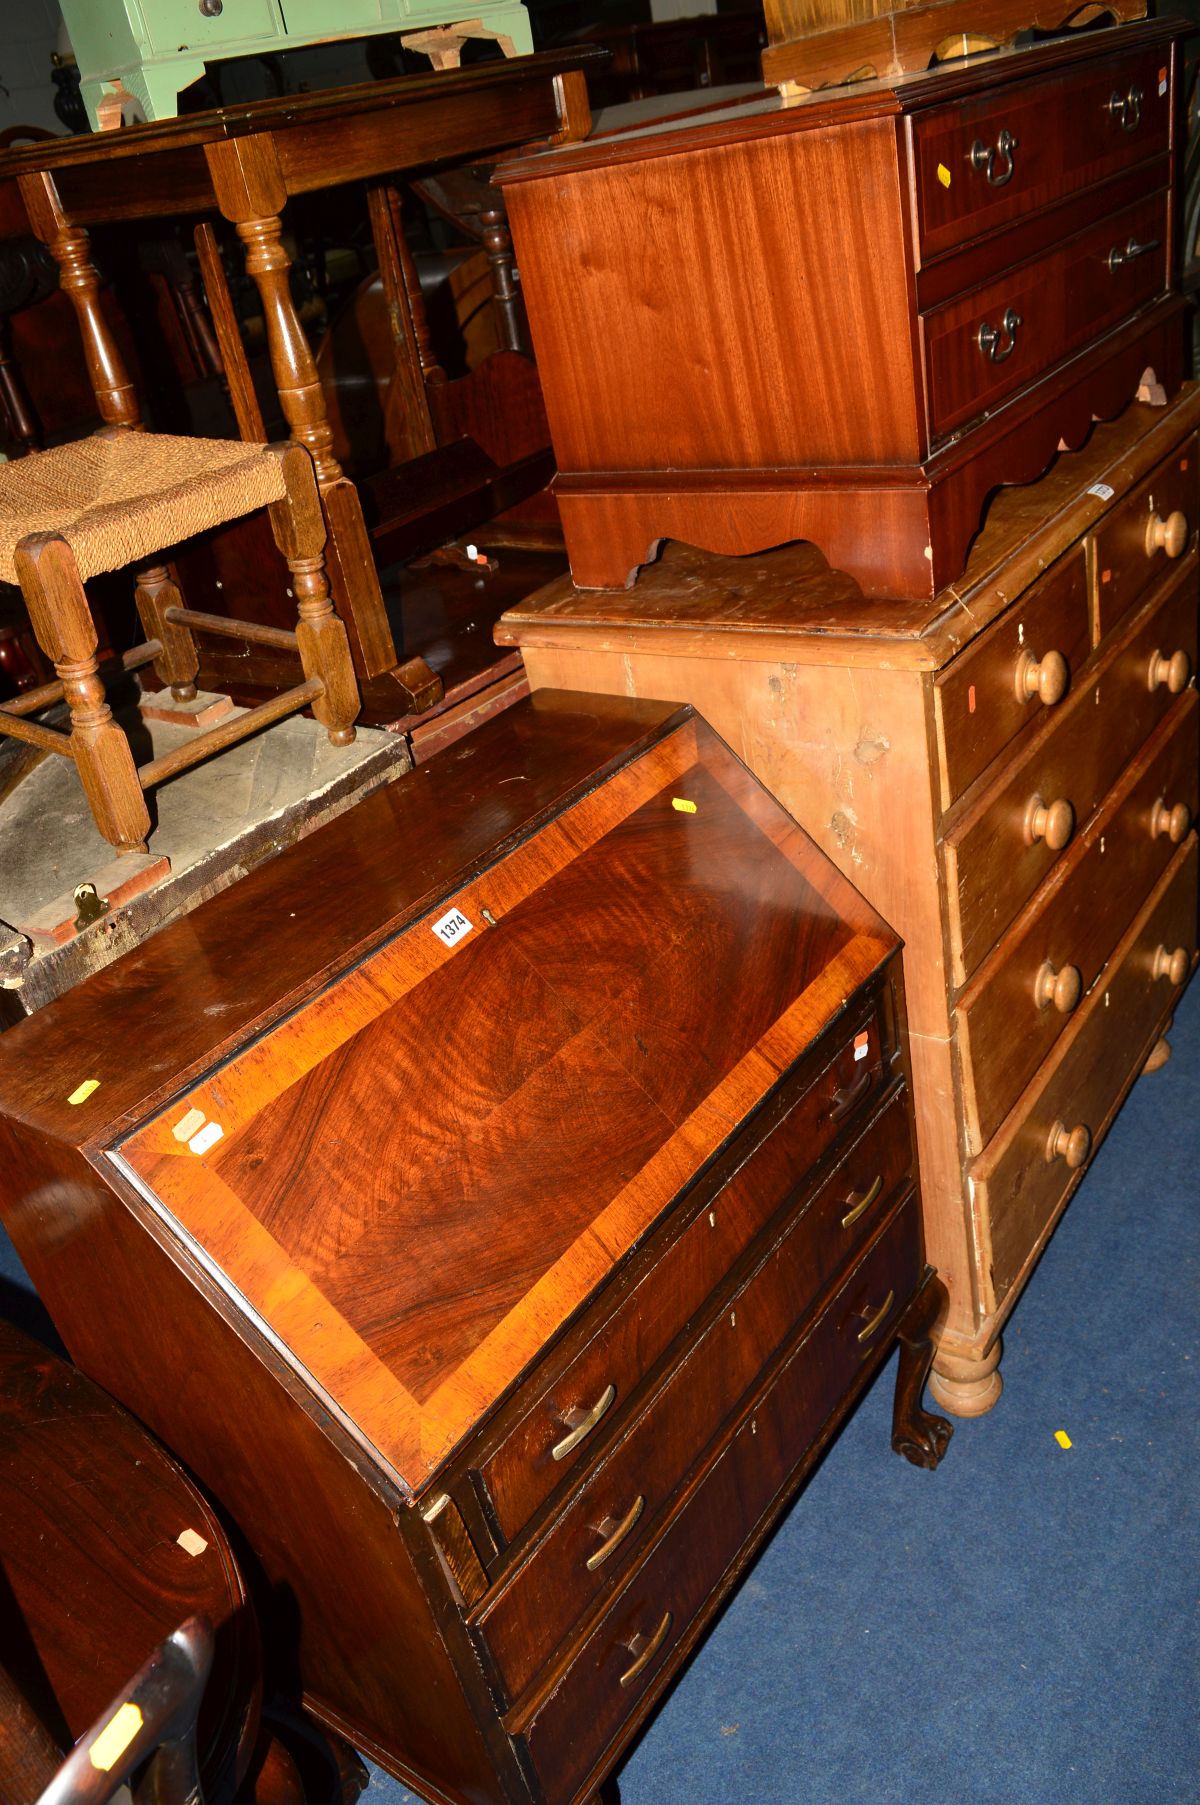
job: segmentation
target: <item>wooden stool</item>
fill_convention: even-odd
[[[53,664],[58,678],[0,707],[0,732],[73,759],[99,832],[120,851],[143,850],[150,825],[144,790],[287,715],[309,706],[335,745],[352,742],[359,698],[344,627],[333,611],[324,563],[325,529],[309,453],[295,442],[274,446],[179,438],[109,427],[89,438],[0,467],[0,579],[19,583],[39,646]],[[299,653],[305,681],[138,768],[125,733],[114,721],[97,668],[97,637],[83,583],[99,573],[144,562],[196,534],[264,507],[268,508],[274,537],[288,564],[299,616],[294,633],[189,610],[166,564],[141,569],[135,598],[147,641],[122,656],[127,671],[151,662],[178,702],[194,697],[199,661],[192,628]],[[71,729],[67,734],[25,718],[64,698],[70,707]]]

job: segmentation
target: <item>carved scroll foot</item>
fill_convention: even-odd
[[[936,1350],[932,1333],[947,1304],[945,1287],[930,1267],[922,1284],[904,1312],[897,1330],[900,1354],[893,1415],[892,1449],[916,1465],[934,1470],[940,1463],[953,1433],[952,1425],[944,1418],[923,1410],[922,1399]]]

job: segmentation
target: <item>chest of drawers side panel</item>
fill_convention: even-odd
[[[631,170],[621,164],[510,185],[506,197],[559,466],[564,472],[772,470],[808,464],[897,463],[918,457],[918,414],[910,319],[910,278],[895,127],[887,117],[835,129],[800,131],[648,159]],[[845,256],[844,224],[848,218],[864,255]],[[804,373],[816,366],[823,374],[816,385]],[[589,345],[587,367],[580,365],[579,345]]]
[[[78,1365],[138,1415],[187,1465],[255,1549],[257,1568],[278,1599],[291,1599],[288,1658],[297,1665],[309,1707],[370,1748],[382,1741],[408,1749],[415,1776],[452,1776],[465,1796],[496,1797],[496,1763],[508,1771],[508,1797],[524,1800],[524,1784],[503,1740],[481,1728],[482,1677],[472,1702],[437,1620],[444,1616],[417,1572],[430,1563],[408,1545],[425,1539],[418,1518],[372,1471],[366,1458],[304,1393],[288,1367],[233,1319],[223,1298],[103,1162],[37,1134],[0,1122],[0,1161],[5,1169],[4,1224]],[[253,1457],[243,1435],[247,1420],[255,1424]]]

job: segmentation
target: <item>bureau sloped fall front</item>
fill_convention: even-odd
[[[523,703],[256,871],[0,1039],[0,1154],[5,1222],[74,1357],[188,1461],[253,1549],[266,1634],[293,1639],[307,1707],[431,1800],[570,1805],[598,1787],[889,1348],[900,1342],[893,1446],[935,1467],[950,1427],[920,1407],[943,1290],[924,1261],[897,938],[697,716],[668,706],[544,693]]]

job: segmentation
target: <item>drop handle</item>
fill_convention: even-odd
[[[864,1068],[857,1078],[847,1086],[839,1089],[833,1095],[829,1112],[829,1119],[833,1124],[842,1121],[866,1095],[872,1083],[873,1074],[870,1069]]]
[[[646,1668],[660,1649],[668,1634],[673,1621],[673,1614],[668,1610],[651,1638],[646,1642],[640,1632],[623,1645],[637,1656],[633,1663],[620,1677],[620,1686],[629,1686]]]
[[[1023,836],[1026,844],[1031,846],[1041,839],[1050,851],[1060,851],[1067,845],[1074,831],[1075,818],[1072,803],[1060,797],[1047,805],[1039,795],[1033,795],[1027,804],[1023,827]]]
[[[1106,260],[1109,271],[1115,273],[1117,269],[1147,254],[1160,248],[1160,241],[1156,240],[1141,242],[1130,236],[1124,247],[1113,247],[1109,252]]]
[[[631,1532],[643,1513],[646,1501],[645,1496],[639,1494],[625,1517],[613,1528],[611,1518],[605,1518],[595,1531],[607,1537],[602,1544],[586,1561],[586,1569],[590,1572],[595,1571],[607,1561]]]
[[[551,1448],[551,1456],[554,1461],[561,1461],[580,1444],[602,1418],[617,1397],[615,1385],[610,1383],[593,1406],[585,1412],[577,1410],[567,1413],[562,1419],[569,1427],[569,1433]]]
[[[997,327],[985,322],[979,326],[976,341],[980,351],[991,363],[997,364],[1009,358],[1016,347],[1016,333],[1023,323],[1023,318],[1011,307],[1007,307],[1003,316],[1001,326]]]
[[[1044,1010],[1052,1005],[1060,1014],[1069,1014],[1076,1008],[1082,993],[1082,977],[1078,968],[1069,964],[1057,970],[1048,959],[1038,968],[1034,984],[1034,999],[1039,1010]]]
[[[1165,684],[1170,694],[1178,695],[1186,688],[1191,676],[1190,659],[1185,651],[1179,649],[1169,656],[1156,650],[1151,656],[1147,670],[1147,686],[1152,692]]]
[[[1020,655],[1015,666],[1014,688],[1017,699],[1024,703],[1036,697],[1047,707],[1058,703],[1066,693],[1069,681],[1069,667],[1064,656],[1056,650],[1050,650],[1040,661],[1030,649],[1024,649]]]
[[[877,1310],[871,1315],[855,1338],[860,1346],[865,1346],[873,1337],[885,1320],[893,1305],[896,1292],[892,1289]]]
[[[860,1218],[876,1200],[882,1191],[883,1183],[882,1175],[877,1175],[862,1195],[857,1197],[853,1192],[844,1200],[848,1206],[847,1213],[841,1217],[841,1226],[846,1229]]]
[[[1107,103],[1107,111],[1124,132],[1134,132],[1140,123],[1144,93],[1140,86],[1132,84],[1123,96],[1114,92]]]
[[[1152,964],[1152,976],[1155,981],[1165,976],[1173,987],[1181,986],[1187,975],[1191,961],[1187,948],[1181,946],[1171,949],[1160,943],[1155,952]]]
[[[1007,185],[1014,172],[1013,154],[1019,143],[1008,128],[1001,128],[995,147],[989,147],[980,139],[974,140],[969,157],[972,168],[983,175],[990,185],[997,187]]]
[[[1156,839],[1164,835],[1174,844],[1180,844],[1188,834],[1191,824],[1191,811],[1186,803],[1181,802],[1170,807],[1163,798],[1158,798],[1151,812],[1150,829],[1151,837]]]
[[[1076,1170],[1085,1164],[1091,1149],[1091,1131],[1084,1125],[1080,1124],[1069,1130],[1062,1120],[1057,1119],[1051,1129],[1045,1146],[1045,1158],[1048,1164],[1061,1157],[1069,1169]]]
[[[1150,558],[1160,550],[1164,551],[1168,559],[1178,559],[1187,548],[1191,535],[1186,514],[1180,510],[1174,510],[1164,519],[1155,513],[1148,521],[1145,536],[1145,553]]]

